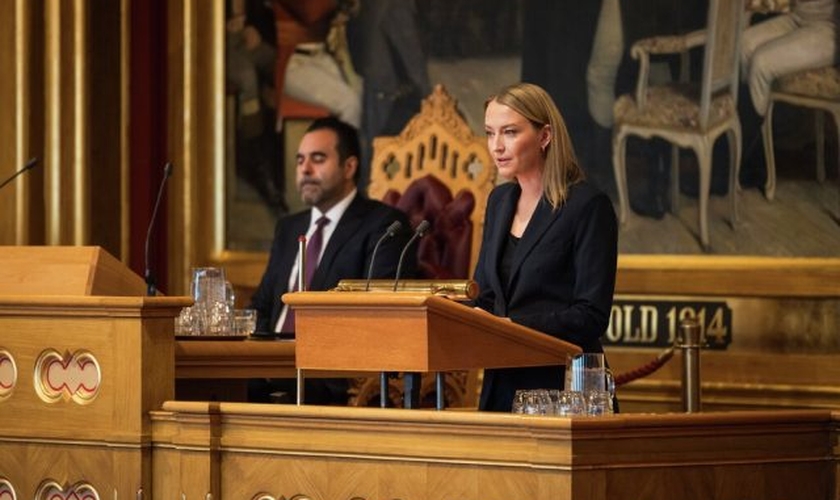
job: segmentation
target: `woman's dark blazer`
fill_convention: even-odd
[[[475,305],[496,315],[580,346],[584,352],[604,352],[599,339],[608,326],[614,290],[617,254],[617,224],[614,209],[609,198],[590,184],[583,182],[571,186],[566,204],[554,211],[546,198],[540,201],[515,250],[508,283],[502,283],[498,270],[521,190],[517,183],[508,183],[495,187],[488,200],[482,243],[474,278],[480,289]],[[562,388],[564,374],[561,366],[486,370],[479,407],[484,410],[509,411],[516,389]]]

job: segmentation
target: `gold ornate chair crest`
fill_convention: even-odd
[[[411,119],[398,136],[374,138],[369,196],[374,199],[381,199],[404,210],[408,214],[413,226],[425,217],[433,226],[428,236],[419,242],[418,259],[425,279],[470,278],[475,266],[480,245],[487,197],[495,185],[496,171],[490,158],[484,138],[475,135],[457,110],[457,103],[442,85],[437,85],[429,96],[423,101],[420,112]]]

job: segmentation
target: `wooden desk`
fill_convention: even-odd
[[[295,351],[296,345],[294,340],[263,340],[245,339],[243,340],[176,340],[174,349],[175,353],[175,394],[177,399],[195,401],[216,401],[245,402],[247,398],[247,380],[257,378],[296,378]],[[314,370],[305,370],[305,378],[377,378],[379,373],[354,371]]]
[[[152,458],[155,468],[153,498],[206,498],[317,498],[502,500],[507,498],[614,500],[708,500],[761,500],[773,498],[837,499],[838,435],[839,414],[828,410],[739,412],[720,412],[696,414],[626,414],[595,418],[536,417],[497,413],[222,403],[170,402],[152,414]]]
[[[182,297],[117,297],[61,295],[0,295],[0,481],[0,498],[136,498],[138,492],[151,490],[150,431],[148,413],[173,397],[173,360],[172,331],[173,319],[189,301]],[[36,494],[39,485],[50,490]]]
[[[175,345],[175,379],[238,379],[261,378],[296,378],[295,354],[296,344],[294,340],[261,340],[245,339],[241,340],[176,340]],[[348,378],[373,376],[374,372],[357,371],[310,370],[306,370],[306,376],[329,378],[339,377]]]
[[[175,379],[243,379],[264,377],[269,378],[295,378],[295,342],[291,340],[246,340],[179,340],[175,342]]]

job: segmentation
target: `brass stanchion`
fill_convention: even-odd
[[[701,331],[699,323],[696,318],[687,318],[680,321],[679,330],[678,347],[683,351],[682,362],[682,410],[688,413],[699,412],[701,408],[700,379],[700,365]]]

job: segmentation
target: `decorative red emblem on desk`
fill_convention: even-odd
[[[90,352],[82,350],[72,353],[66,352],[63,356],[53,349],[47,349],[41,353],[36,363],[35,371],[36,391],[42,400],[49,403],[53,403],[62,400],[72,400],[78,404],[88,404],[96,398],[101,384],[101,373],[99,365],[96,359]]]
[[[0,478],[0,500],[17,500],[16,494],[14,489],[9,481],[3,478]]]
[[[12,393],[16,384],[17,374],[17,369],[14,359],[9,352],[3,349],[0,349],[0,402],[8,398]],[[2,495],[3,490],[0,488],[0,500],[6,500]]]
[[[309,496],[302,494],[297,494],[292,496],[287,499],[287,497],[281,495],[281,496],[276,498],[270,494],[264,493],[259,493],[250,500],[312,500]],[[350,500],[364,500],[363,498],[359,497],[354,497]]]
[[[73,485],[63,487],[57,482],[53,480],[45,480],[39,487],[33,500],[99,500],[99,496],[97,492],[89,483],[83,482],[79,482]]]

